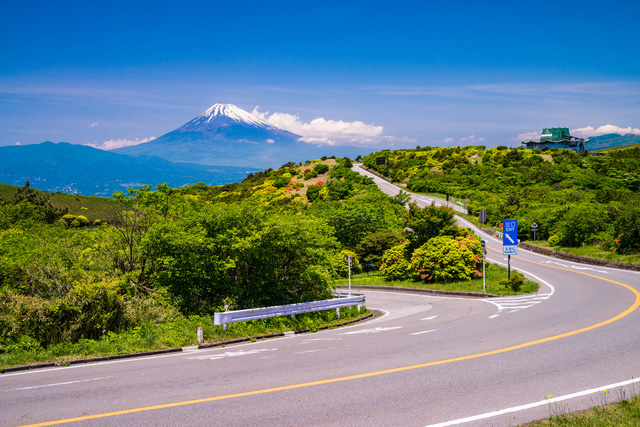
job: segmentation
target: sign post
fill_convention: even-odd
[[[537,223],[534,222],[531,226],[531,229],[533,233],[533,238],[535,242],[536,240],[536,232],[538,227]]]
[[[503,254],[508,256],[508,278],[510,281],[510,255],[517,255],[518,233],[518,229],[517,220],[503,220]]]

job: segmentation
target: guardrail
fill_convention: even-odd
[[[239,310],[220,312],[214,313],[214,325],[226,325],[231,323],[298,314],[310,312],[327,310],[358,305],[359,307],[365,305],[365,295],[351,295],[353,296],[335,298],[327,300],[323,300],[303,303]]]

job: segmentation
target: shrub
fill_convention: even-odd
[[[306,172],[304,175],[304,179],[307,180],[315,178],[318,176],[318,173],[314,171],[309,171],[311,172]]]
[[[563,236],[560,232],[556,234],[549,237],[548,241],[549,245],[554,247],[559,246],[561,241],[563,240]]]
[[[395,246],[385,252],[382,257],[382,262],[379,270],[384,274],[386,280],[401,280],[409,278],[410,274],[409,268],[410,264],[406,256],[407,243]]]
[[[508,288],[509,288],[515,292],[519,292],[520,289],[524,282],[524,276],[521,274],[513,272],[510,279],[504,279],[498,282],[499,284]]]
[[[416,280],[447,282],[459,280],[470,280],[476,275],[478,264],[482,262],[482,254],[479,242],[470,236],[453,238],[448,236],[439,236],[431,239],[413,252],[409,268],[411,273]]]
[[[72,222],[76,219],[76,216],[71,214],[64,214],[61,219],[65,222],[67,226],[71,226]]]
[[[323,163],[319,163],[314,166],[313,171],[318,174],[322,174],[327,172],[329,171],[329,167],[328,165]]]
[[[74,227],[82,227],[86,226],[90,224],[89,220],[85,216],[81,215],[79,215],[72,221],[71,225]]]
[[[307,188],[307,192],[306,195],[307,199],[311,202],[314,202],[320,199],[320,191],[325,187],[321,186],[314,185]]]

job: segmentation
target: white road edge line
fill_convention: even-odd
[[[431,329],[433,330],[420,331],[422,332],[411,333],[410,335],[419,335],[431,332],[437,331],[439,329]]]
[[[40,385],[32,386],[19,388],[8,390],[6,391],[15,391],[35,389],[50,387],[65,385],[87,382],[102,380],[107,379],[112,377],[102,377],[100,378],[93,378],[89,379],[72,381]]]
[[[640,378],[630,380],[603,386],[566,395],[553,398],[545,399],[545,400],[519,406],[513,407],[478,415],[435,424],[431,424],[424,427],[443,427],[462,424],[494,417],[506,414],[525,410],[571,399],[597,393],[602,392],[640,382]]]

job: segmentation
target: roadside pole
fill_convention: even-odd
[[[351,295],[351,273],[352,257],[350,256],[348,256],[348,279],[349,289],[348,294],[350,298]]]
[[[483,291],[486,291],[486,284],[485,267],[486,259],[485,261],[486,250],[485,241],[483,240],[481,240],[481,244],[483,255],[483,268],[482,272],[483,280]]]

